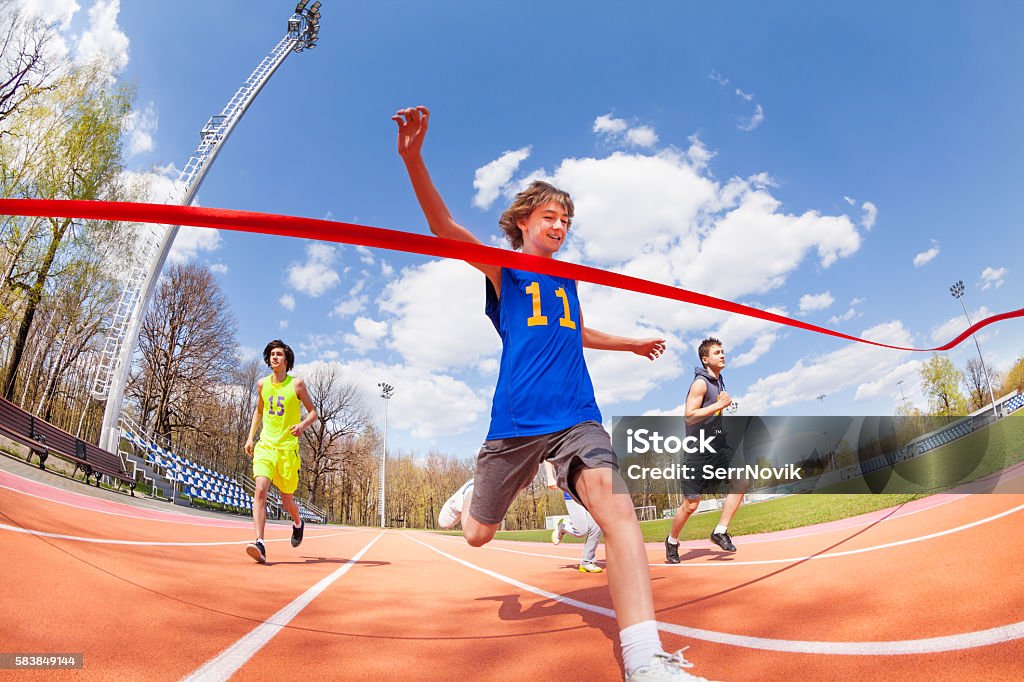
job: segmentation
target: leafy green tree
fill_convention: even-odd
[[[936,354],[924,363],[920,371],[923,392],[929,399],[929,413],[934,415],[949,416],[963,415],[967,414],[967,401],[959,388],[964,379],[963,375],[945,355]]]

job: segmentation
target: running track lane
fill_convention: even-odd
[[[579,575],[571,568],[580,546],[516,545],[559,559],[468,547],[459,539],[429,534],[388,532],[238,671],[238,680],[297,670],[307,679],[365,679],[415,674],[429,679],[549,677],[616,679],[616,627],[609,617],[537,596],[531,587],[608,608],[604,576]],[[715,562],[714,566],[690,570],[669,566],[652,568],[659,621],[666,624],[755,637],[807,641],[893,641],[962,633],[1024,620],[1024,594],[1016,572],[1021,562],[1021,513],[985,520],[1024,503],[1024,496],[971,496],[939,507],[865,527],[751,544],[725,560],[715,552],[693,556],[688,562]],[[5,650],[86,651],[86,670],[73,673],[77,678],[139,677],[178,680],[219,654],[364,549],[377,532],[311,533],[296,551],[287,545],[287,527],[271,530],[270,566],[256,566],[243,555],[240,544],[196,547],[101,545],[0,531],[0,551],[8,560],[8,588],[0,599],[4,613],[55,613],[63,622],[57,627],[40,619],[12,619],[5,627]],[[697,673],[720,679],[834,678],[848,675],[869,679],[1019,679],[1024,651],[1020,640],[939,654],[892,656],[797,654],[747,648],[665,634],[668,646],[693,645],[687,655],[698,663]],[[52,528],[64,522],[96,537],[181,541],[212,538],[241,543],[251,536],[249,529],[210,529],[83,510],[0,489],[0,522],[36,528],[37,520]],[[869,551],[837,558],[767,565],[740,565],[740,560],[787,559],[856,548]],[[874,550],[869,548],[975,523],[975,527],[927,540]],[[660,546],[651,545],[651,563],[662,560]],[[465,565],[435,552],[431,547],[469,563]]]

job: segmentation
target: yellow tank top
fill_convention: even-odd
[[[293,377],[289,375],[279,384],[274,383],[272,374],[264,379],[261,391],[263,402],[262,429],[260,439],[261,443],[278,448],[293,449],[298,448],[298,439],[290,433],[290,428],[301,421],[301,404],[296,394]]]

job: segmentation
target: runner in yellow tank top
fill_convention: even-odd
[[[294,520],[291,543],[296,548],[302,541],[304,526],[292,494],[297,487],[300,464],[298,436],[319,418],[302,379],[287,375],[294,365],[294,354],[291,348],[281,340],[274,340],[264,348],[264,360],[274,373],[257,381],[257,403],[245,449],[246,453],[253,458],[253,474],[256,485],[253,502],[253,517],[258,539],[246,547],[247,554],[260,563],[266,562],[266,552],[263,539],[265,529],[267,493],[271,482],[281,491],[282,505],[291,515]],[[263,426],[258,444],[254,444],[255,434],[262,420]],[[301,404],[308,412],[306,419],[301,419]]]

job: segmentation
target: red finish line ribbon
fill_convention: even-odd
[[[956,346],[977,330],[1005,319],[1024,317],[1024,308],[991,316],[972,325],[946,344],[932,348],[909,348],[872,341],[730,301],[655,282],[582,265],[533,256],[498,248],[412,233],[348,223],[228,209],[142,203],[30,199],[0,199],[0,214],[25,216],[74,218],[201,227],[294,237],[392,250],[523,270],[588,282],[738,314],[851,341],[897,350],[921,352],[944,351]]]

